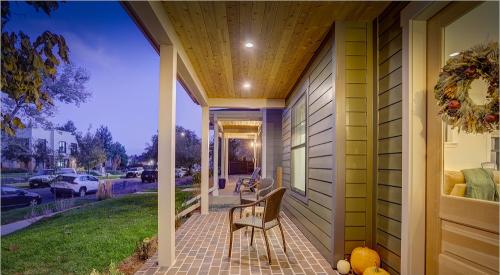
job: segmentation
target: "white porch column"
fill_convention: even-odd
[[[225,172],[224,176],[225,176],[227,183],[229,180],[228,176],[229,166],[229,161],[228,157],[229,153],[229,139],[223,136],[224,140],[225,148],[224,156],[225,162],[225,167],[224,172]]]
[[[221,177],[224,178],[225,178],[225,153],[226,149],[225,144],[225,140],[222,131],[221,136]],[[226,181],[227,183],[227,179],[226,177]]]
[[[214,190],[212,193],[213,196],[218,196],[218,178],[219,180],[218,171],[219,149],[219,132],[217,120],[217,116],[215,114],[214,116],[214,140],[213,161],[213,182]]]
[[[169,267],[173,265],[175,261],[175,159],[175,132],[176,110],[176,86],[177,64],[177,52],[175,47],[170,45],[160,45],[160,69],[159,102],[158,135],[158,237],[158,265],[164,267]]]
[[[267,151],[266,153],[267,147],[267,109],[263,109],[262,112],[262,120],[261,143],[261,177],[266,179],[267,175]]]
[[[208,214],[208,196],[209,174],[209,106],[202,106],[202,137],[201,160],[201,214]]]

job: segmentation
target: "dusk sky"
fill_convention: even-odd
[[[58,105],[58,114],[51,120],[57,125],[73,119],[79,131],[85,131],[91,125],[93,130],[102,125],[108,126],[114,138],[125,146],[128,154],[140,154],[151,137],[157,131],[158,115],[159,56],[118,2],[67,2],[49,16],[42,12],[38,12],[23,2],[12,2],[12,12],[11,19],[5,27],[10,31],[23,31],[33,39],[44,31],[48,30],[64,36],[69,47],[71,62],[86,69],[90,74],[88,88],[93,96],[78,108],[74,105]],[[201,108],[191,100],[182,87],[177,84],[177,124],[195,131],[200,137],[201,127]]]

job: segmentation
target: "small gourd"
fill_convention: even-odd
[[[339,260],[337,263],[337,271],[341,274],[348,274],[350,271],[350,263],[346,260]]]
[[[369,267],[364,270],[363,275],[390,275],[387,271],[377,266],[371,266],[373,267]]]

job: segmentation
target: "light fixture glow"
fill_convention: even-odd
[[[455,52],[448,55],[451,57],[452,57],[456,56],[460,54],[459,52]]]
[[[243,85],[243,88],[248,89],[252,86],[251,85],[249,82],[245,82]]]
[[[185,136],[185,132],[182,132],[180,133],[183,138]]]
[[[251,142],[251,147],[254,147],[255,143],[254,145],[254,142]]]
[[[246,42],[245,45],[246,48],[250,48],[254,47],[254,44],[251,42]]]

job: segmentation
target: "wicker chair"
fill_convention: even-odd
[[[240,192],[241,185],[249,188],[251,189],[255,188],[252,186],[256,183],[259,176],[260,171],[260,167],[256,167],[253,172],[251,176],[252,177],[247,177],[239,178],[237,182],[236,183],[234,192]]]
[[[256,201],[265,196],[274,190],[274,180],[271,178],[266,178],[256,181],[254,185],[242,187],[239,194],[240,198],[240,205],[251,203]],[[243,209],[240,209],[240,218],[242,217],[242,213]],[[262,210],[260,206],[256,206],[258,209]]]
[[[231,257],[233,238],[233,232],[240,229],[248,226],[252,228],[250,245],[253,245],[254,229],[257,228],[263,230],[263,233],[266,245],[269,264],[271,264],[271,259],[269,243],[266,232],[273,227],[278,226],[280,230],[282,238],[284,251],[286,254],[286,247],[284,234],[279,215],[282,198],[287,188],[280,188],[273,191],[264,197],[254,202],[238,206],[232,207],[229,212],[230,238],[228,258]],[[264,211],[262,217],[258,217],[254,215],[234,221],[234,211],[238,209],[257,206],[262,203],[264,204]]]

